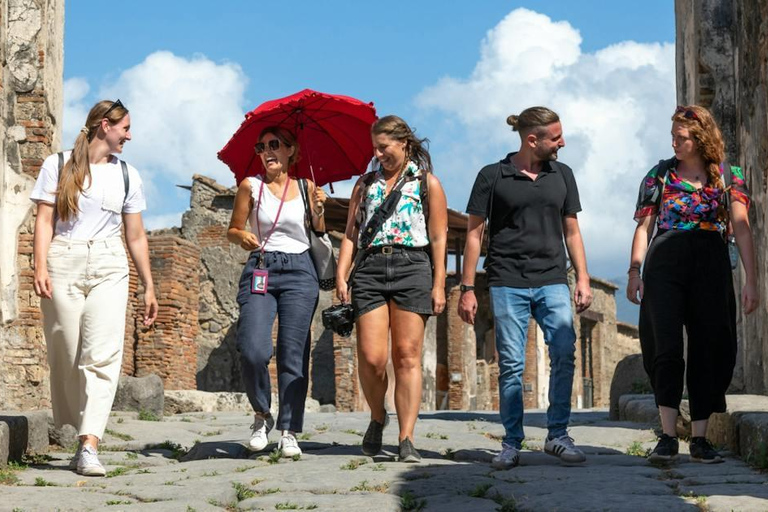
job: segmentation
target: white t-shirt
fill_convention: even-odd
[[[139,213],[147,208],[141,179],[137,170],[128,164],[129,182],[129,190],[126,198],[122,167],[117,157],[110,155],[108,164],[90,164],[91,184],[86,180],[78,201],[79,211],[66,222],[61,221],[56,214],[55,235],[75,240],[90,240],[120,236],[122,223],[122,213]],[[42,202],[55,204],[59,172],[58,154],[53,154],[45,159],[30,197],[36,203]],[[65,151],[64,162],[69,159],[71,151]]]
[[[274,232],[269,236],[265,247],[265,251],[274,251],[293,254],[301,254],[310,248],[305,226],[305,205],[300,192],[295,198],[284,203]],[[264,186],[259,209],[259,190],[262,182],[260,177],[249,177],[253,202],[253,208],[249,217],[251,231],[258,236],[258,231],[256,225],[256,213],[258,208],[258,220],[261,237],[265,238],[272,227],[282,198],[274,195],[267,186]]]

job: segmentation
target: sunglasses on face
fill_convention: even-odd
[[[684,118],[689,119],[693,119],[699,121],[699,118],[695,112],[682,106],[678,106],[676,109],[675,113],[678,114],[682,114]]]
[[[276,151],[280,148],[281,144],[280,139],[273,139],[267,142],[269,143],[260,142],[255,145],[255,150],[256,154],[261,154],[268,149],[272,151]]]
[[[107,117],[110,112],[119,107],[124,109],[127,111],[129,110],[124,106],[120,100],[121,99],[117,99],[109,108],[104,114],[103,117]]]

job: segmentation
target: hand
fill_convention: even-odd
[[[36,267],[34,274],[34,289],[37,296],[43,298],[52,299],[52,286],[49,274],[46,267]]]
[[[580,313],[588,309],[592,302],[593,298],[588,278],[584,280],[577,280],[574,292],[574,302],[576,306],[576,312]]]
[[[155,295],[154,288],[147,288],[144,292],[144,304],[145,306],[144,311],[143,324],[148,327],[154,323],[157,317],[159,307]]]
[[[471,325],[474,325],[478,306],[476,297],[474,291],[470,290],[469,291],[463,292],[460,297],[458,307],[458,314],[463,321]]]
[[[745,314],[749,314],[753,312],[757,307],[759,303],[759,298],[756,287],[754,283],[748,283],[743,286],[741,298],[742,307]]]
[[[337,275],[336,282],[336,295],[339,301],[343,303],[349,303],[349,291],[347,282],[343,279],[340,279]]]
[[[248,251],[252,251],[259,248],[260,244],[258,239],[255,234],[249,231],[242,230],[241,233],[241,238],[240,247]]]
[[[325,203],[327,199],[327,196],[325,192],[321,187],[317,186],[315,186],[313,197],[314,202],[316,205]]]
[[[641,275],[630,275],[628,279],[626,293],[628,300],[635,304],[639,305],[643,297],[644,289],[644,284],[640,276]]]
[[[444,287],[433,287],[431,296],[432,298],[432,304],[433,314],[438,315],[442,313],[445,309],[446,303],[445,292]]]

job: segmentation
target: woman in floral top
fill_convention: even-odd
[[[740,253],[745,273],[745,283],[741,295],[742,310],[749,315],[758,305],[754,246],[747,214],[750,200],[742,169],[733,166],[727,173],[724,164],[724,145],[720,131],[708,110],[696,105],[678,108],[672,118],[672,144],[675,154],[673,159],[661,162],[650,171],[641,184],[635,218],[638,223],[633,240],[627,292],[628,299],[640,305],[639,331],[645,369],[649,376],[659,410],[663,433],[648,460],[667,461],[677,457],[676,421],[682,396],[686,361],[684,357],[683,327],[688,334],[687,381],[692,424],[690,461],[707,463],[722,462],[722,458],[705,437],[709,418],[712,413],[726,411],[725,394],[731,380],[736,358],[736,305],[726,238],[731,229]]]
[[[399,426],[399,459],[405,462],[418,462],[421,457],[413,445],[413,433],[420,406],[422,385],[421,354],[426,323],[428,316],[441,314],[445,307],[445,258],[447,231],[447,210],[445,194],[438,179],[432,173],[431,159],[425,145],[426,139],[418,139],[405,121],[396,116],[385,116],[371,126],[375,158],[373,171],[360,178],[352,193],[345,236],[341,244],[337,274],[337,296],[344,303],[351,301],[346,280],[355,250],[359,255],[355,260],[354,276],[351,282],[351,300],[355,312],[358,349],[359,378],[371,412],[371,420],[362,444],[363,454],[374,456],[381,450],[383,431],[388,422],[385,401],[388,386],[387,367],[389,356],[388,340],[391,334],[391,353],[396,382],[394,399]],[[399,184],[401,195],[393,212],[376,232],[366,233],[369,220]]]

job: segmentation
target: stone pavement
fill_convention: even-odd
[[[404,465],[396,461],[396,417],[385,432],[385,453],[374,458],[362,457],[359,446],[368,421],[365,413],[308,413],[305,432],[300,438],[304,453],[300,460],[279,459],[266,452],[251,455],[244,447],[252,417],[241,412],[178,414],[159,421],[138,421],[136,413],[113,413],[100,455],[109,472],[107,478],[84,478],[65,468],[72,453],[58,452],[27,459],[28,467],[16,465],[0,471],[0,511],[83,510],[211,511],[232,510],[301,510],[396,511],[400,510],[469,511],[764,511],[768,510],[768,474],[758,472],[734,457],[719,465],[693,464],[683,455],[680,462],[666,466],[651,466],[642,455],[655,444],[650,425],[608,421],[606,410],[574,412],[570,433],[589,456],[581,467],[568,467],[542,452],[546,417],[540,410],[526,413],[526,440],[520,466],[503,472],[491,469],[490,462],[503,430],[495,413],[440,412],[423,413],[417,427],[416,444],[425,459],[419,464]]]

